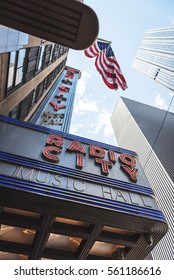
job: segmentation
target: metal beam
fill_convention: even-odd
[[[96,239],[100,234],[103,228],[103,224],[98,224],[94,226],[93,227],[91,233],[91,238],[87,240],[82,240],[82,241],[77,251],[77,257],[78,255],[77,259],[82,259],[80,260],[86,259],[89,253],[89,252],[91,249],[96,240]]]

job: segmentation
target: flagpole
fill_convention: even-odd
[[[104,39],[98,38],[96,39],[98,40],[109,44],[113,43],[112,42]]]

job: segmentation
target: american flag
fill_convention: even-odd
[[[113,89],[117,90],[119,85],[124,91],[127,87],[127,84],[120,67],[116,59],[113,51],[109,42],[103,42],[99,40],[98,40],[94,42],[94,44],[84,51],[85,55],[90,58],[96,57],[95,62],[95,64],[96,68],[101,75],[105,84],[111,89]]]

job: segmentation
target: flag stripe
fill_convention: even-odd
[[[97,56],[100,51],[99,46],[98,48],[97,40],[94,44],[84,51],[86,56],[90,57],[91,58]]]
[[[120,67],[116,59],[112,49],[109,43],[102,42],[98,40],[99,41],[95,41],[93,45],[91,46],[86,50],[84,52],[87,57],[94,58],[95,56],[95,65],[97,70],[101,75],[103,79],[103,80],[108,87],[112,89],[118,89],[118,85],[119,86],[124,90],[127,88],[127,84]]]
[[[119,77],[123,77],[123,75],[121,69],[119,65],[114,58],[108,58],[105,56],[103,56],[103,61],[107,68],[108,67],[110,69],[115,69],[115,71],[121,76]]]
[[[117,89],[118,87],[118,80],[116,76],[114,77],[109,77],[107,72],[105,71],[104,70],[101,64],[100,63],[99,59],[100,55],[99,54],[96,58],[95,65],[98,71],[101,75],[104,81],[109,88],[113,89]]]
[[[108,76],[108,78],[112,78],[111,81],[116,84],[117,83],[118,83],[120,87],[124,90],[128,87],[127,86],[126,82],[124,78],[120,73],[120,71],[118,72],[119,69],[116,68],[110,65],[109,69],[108,67],[107,69],[105,62],[105,58],[107,59],[105,54],[106,54],[105,50],[101,52],[100,53],[96,58],[95,65],[100,74],[102,75],[102,73],[106,75],[104,76]]]
[[[104,51],[102,51],[100,55],[97,56],[96,60],[99,60],[98,64],[99,62],[105,72],[108,73],[109,78],[110,77],[114,77],[112,78],[116,77],[117,73],[116,74],[116,69],[112,66],[107,64],[105,57]]]

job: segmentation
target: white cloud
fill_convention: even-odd
[[[95,140],[107,143],[109,142],[113,143],[113,139],[115,138],[111,124],[110,119],[111,115],[109,110],[105,109],[108,107],[106,100],[108,97],[106,94],[99,96],[98,89],[96,82],[96,80],[94,84],[93,80],[91,80],[95,78],[95,74],[90,71],[84,71],[82,75],[78,82],[77,87],[74,108],[73,113],[73,117],[75,124],[80,123],[84,126],[73,125],[72,123],[70,133],[82,136],[91,139],[95,139]],[[95,84],[95,88],[94,86],[90,86]]]
[[[162,109],[166,110],[168,107],[168,105],[167,105],[165,100],[160,93],[157,93],[154,100],[154,105],[160,109]]]
[[[77,102],[75,107],[74,112],[79,115],[83,115],[88,112],[91,113],[89,112],[93,113],[97,113],[99,110],[98,106],[98,102],[95,100],[82,100],[82,99]]]
[[[97,113],[99,110],[99,105],[97,100],[93,99],[93,95],[88,93],[87,89],[87,85],[92,77],[92,72],[87,70],[87,71],[82,72],[82,75],[78,82],[77,87],[75,104],[74,111],[75,114],[79,115],[83,115],[86,113]]]
[[[91,79],[92,76],[91,75],[90,71],[84,71],[86,72],[82,72],[82,76],[81,77],[78,81],[77,85],[76,94],[82,97],[84,94],[85,93],[87,84],[89,79]]]
[[[107,112],[103,110],[104,111],[100,113],[96,116],[96,120],[94,122],[91,126],[92,130],[89,132],[95,134],[101,133],[101,135],[108,136],[109,136],[113,135],[113,131],[112,126],[110,120],[110,113]]]
[[[80,130],[84,128],[84,125],[80,124],[73,124],[70,128],[70,132],[71,134],[75,134],[78,133],[79,135]]]

